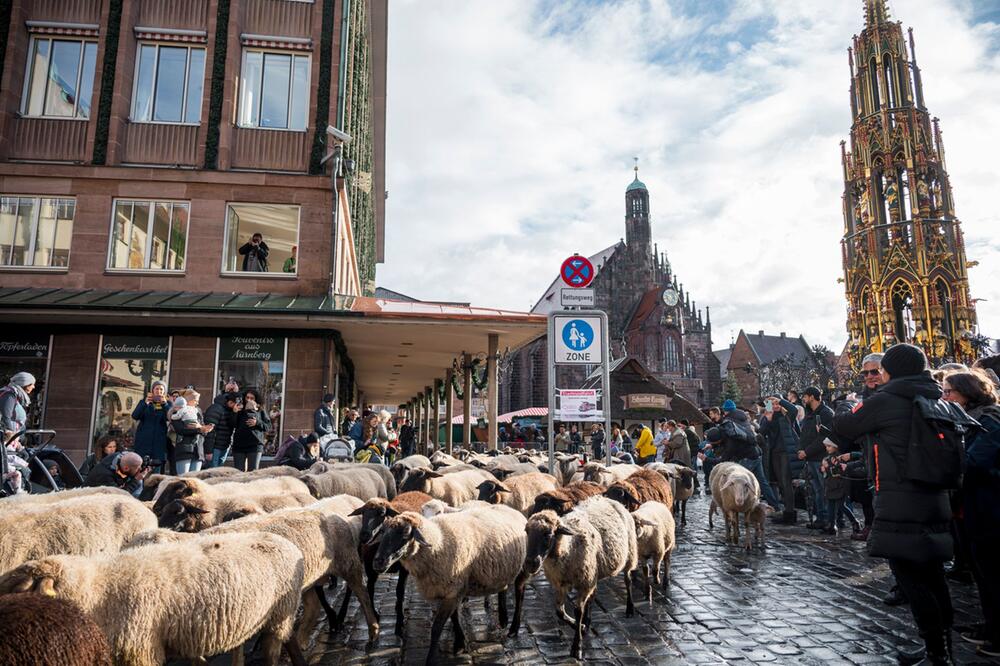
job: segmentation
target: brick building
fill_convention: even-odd
[[[776,393],[782,395],[789,389],[803,390],[808,384],[816,381],[807,379],[814,366],[813,351],[802,336],[788,337],[784,331],[777,335],[765,335],[763,330],[751,335],[741,329],[734,343],[727,349],[719,350],[714,353],[720,365],[720,379],[724,381],[728,375],[738,384],[741,397],[740,403],[742,407],[749,407],[762,396],[762,386],[765,393]],[[787,377],[779,377],[773,371],[779,362]],[[786,379],[792,377],[798,380],[789,384]]]
[[[716,402],[721,391],[718,362],[711,349],[711,322],[708,308],[702,313],[673,272],[665,253],[661,255],[652,240],[649,191],[639,179],[637,166],[635,178],[625,191],[625,238],[589,257],[597,272],[592,283],[597,308],[608,314],[612,358],[632,357],[641,360],[643,367],[662,384],[675,390],[695,405],[707,406]],[[547,340],[543,337],[521,349],[510,361],[501,384],[501,412],[547,404]],[[537,315],[560,309],[559,293],[564,284],[558,278],[548,288],[531,311]],[[586,367],[559,370],[560,389],[581,386],[587,375]]]
[[[131,408],[145,397],[153,379],[166,379],[173,388],[192,384],[210,397],[229,376],[258,389],[276,422],[272,437],[310,427],[311,414],[323,390],[337,391],[344,402],[356,398],[353,367],[339,332],[326,322],[352,306],[342,299],[371,293],[384,246],[386,0],[171,0],[13,0],[0,5],[0,198],[0,382],[19,369],[30,369],[39,381],[31,424],[59,431],[58,444],[81,457],[98,435],[112,432],[129,441]]]

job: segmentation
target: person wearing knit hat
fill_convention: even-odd
[[[17,432],[24,429],[27,424],[27,410],[31,402],[30,395],[35,388],[36,380],[32,374],[27,372],[18,372],[11,377],[7,386],[0,390],[0,434],[8,432]]]
[[[734,401],[730,399],[726,399],[722,405],[721,408],[724,413],[734,412],[737,408],[737,407]]]
[[[907,343],[899,343],[889,348],[883,357],[881,363],[883,369],[892,379],[904,377],[919,375],[928,369],[928,362],[925,354],[921,348]]]

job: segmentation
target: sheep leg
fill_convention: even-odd
[[[667,590],[669,586],[669,580],[671,557],[671,552],[667,551],[664,555],[663,559],[664,567],[662,585],[663,589]]]
[[[686,526],[686,507],[688,500],[684,499],[681,503],[681,524]]]
[[[345,578],[348,590],[353,592],[358,599],[366,618],[369,629],[369,641],[373,642],[377,637],[380,630],[379,623],[379,619],[376,613],[371,599],[366,593],[360,572],[356,570],[352,576]]]
[[[643,563],[643,572],[645,580],[645,584],[647,600],[651,605],[653,600],[651,579],[652,575],[650,568],[651,563],[647,561]],[[657,578],[657,583],[659,573],[657,568],[656,574]]]
[[[592,591],[579,591],[576,611],[575,630],[573,643],[571,649],[571,658],[582,659],[582,642],[583,634],[584,616],[587,605],[590,601]]]
[[[570,617],[565,608],[565,603],[566,591],[558,588],[555,592],[555,598],[557,614],[561,619],[570,624],[574,624],[574,619]]]
[[[293,666],[308,666],[300,647],[297,642],[293,640],[289,640],[284,643],[284,647]]]
[[[624,573],[626,594],[626,606],[625,617],[634,617],[634,607],[632,594],[633,576],[633,571],[627,571]]]
[[[408,577],[408,570],[404,567],[400,567],[396,588],[396,599],[395,608],[396,620],[394,633],[401,638],[404,634],[405,617],[404,619],[404,608],[405,590]]]
[[[244,666],[245,662],[244,653],[244,645],[239,645],[231,651],[231,666]]]
[[[440,638],[445,624],[452,614],[458,608],[458,599],[444,599],[435,611],[431,629],[431,635],[429,652],[425,663],[429,666],[436,664],[438,660]]]
[[[314,627],[318,616],[320,603],[318,598],[321,594],[321,587],[317,586],[310,590],[307,590],[302,596],[302,605],[303,609],[300,618],[296,624],[294,633],[295,639],[301,646],[307,645],[310,633]],[[275,651],[280,653],[280,645]]]
[[[321,585],[317,585],[312,588],[319,605],[323,610],[331,627],[333,627],[337,619],[334,610],[328,601],[323,586]]]
[[[506,590],[502,590],[497,594],[499,627],[504,628],[507,626],[508,618],[507,597]]]
[[[342,627],[345,621],[351,597],[351,587],[345,584],[345,589],[343,598],[339,609],[336,616],[330,624],[330,631],[339,631]]]
[[[744,514],[745,530],[745,547],[748,552],[752,549],[752,532],[750,520],[749,513]]]
[[[451,616],[451,621],[454,635],[453,644],[453,650],[455,654],[459,654],[465,651],[466,647],[466,642],[464,633],[461,626],[460,615],[459,617],[460,604],[453,612]]]
[[[710,502],[709,515],[709,529],[713,529],[713,517],[716,511],[716,505],[714,499]]]
[[[518,633],[521,621],[521,617],[523,601],[528,576],[522,572],[517,577],[515,581],[515,606],[514,613],[508,635],[510,637],[515,637]]]

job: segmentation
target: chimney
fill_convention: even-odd
[[[761,337],[765,336],[764,335],[764,331],[763,330],[759,330],[758,332],[758,336]]]
[[[780,338],[784,339],[786,337],[786,333],[784,332],[780,332]]]

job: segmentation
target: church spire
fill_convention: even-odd
[[[864,0],[865,8],[865,18],[866,28],[870,28],[888,21],[890,16],[886,4],[886,0]]]

